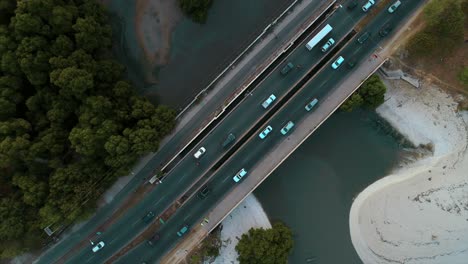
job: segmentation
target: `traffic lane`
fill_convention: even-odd
[[[310,82],[307,88],[302,92],[309,94],[317,94],[318,97],[321,94],[326,93],[335,86],[336,82],[332,82],[331,80],[339,80],[344,78],[352,69],[341,67],[336,70],[331,69],[329,65],[327,65],[314,81]],[[235,157],[241,157],[240,163],[244,163],[244,166],[235,166],[231,168],[230,175],[226,176],[222,180],[220,189],[223,189],[221,185],[230,183],[229,179],[234,175],[236,171],[242,167],[246,167],[246,169],[256,163],[254,159],[260,156],[256,151],[261,150],[259,151],[263,152],[262,148],[258,146],[254,139],[251,141],[255,143],[255,147],[247,144],[243,149],[247,149],[249,152],[241,152],[236,153]],[[271,123],[276,124],[287,121],[291,116],[288,111],[293,110],[293,112],[299,112],[307,102],[303,100],[303,97],[300,93],[291,104],[295,109],[286,108],[276,115],[274,119],[271,120]],[[376,47],[376,43],[368,42],[367,49],[361,48],[362,46],[354,42],[342,51],[342,54],[347,54],[348,50],[352,51],[357,49],[361,52],[356,54],[362,58],[366,57],[371,53],[372,49]],[[272,140],[271,142],[264,141],[265,145],[274,145],[274,143],[285,139],[286,138],[279,133],[273,133],[266,138]],[[304,110],[301,113],[303,114],[290,118],[299,120],[309,113]],[[232,162],[236,162],[236,160],[233,156]],[[219,178],[215,177],[213,180],[213,184],[215,184],[214,180]],[[382,21],[379,23],[384,23],[387,21]],[[288,115],[288,119],[284,117]],[[249,154],[253,156],[249,158]],[[310,88],[316,88],[314,90]]]
[[[241,165],[247,164],[253,159],[266,151],[270,146],[269,144],[272,139],[268,137],[262,140],[255,134],[253,139],[249,141],[248,151],[236,154],[235,159],[231,160],[224,169],[217,172],[207,185],[212,189],[208,197],[202,200],[195,196],[188,200],[184,206],[179,209],[176,213],[160,230],[160,234],[173,234],[166,240],[160,240],[157,247],[151,248],[151,252],[143,243],[123,257],[116,263],[129,263],[130,260],[147,261],[154,261],[160,258],[182,238],[177,237],[176,233],[183,225],[187,224],[192,227],[198,224],[205,214],[232,188],[243,183],[235,183],[232,178],[242,167],[249,171],[250,167]],[[255,144],[256,148],[252,148]]]
[[[341,21],[341,25],[345,25],[348,24],[348,21],[351,20],[351,16],[347,15],[343,10],[341,7],[340,9],[335,12],[329,19],[330,20],[326,22],[328,23],[332,23],[333,25],[333,18],[336,18],[339,21]],[[177,182],[178,186],[184,178],[188,173],[187,172],[186,168],[183,164],[179,166],[178,166],[182,171],[186,172],[179,176],[177,180]],[[288,80],[282,76],[281,77],[278,72],[276,76],[280,76],[280,77],[278,82],[276,79],[273,83],[281,87],[286,87],[288,86],[284,86],[282,82],[286,82]],[[135,233],[135,230],[129,230],[128,234],[132,234]],[[348,20],[346,19],[342,19],[341,14],[339,13],[341,13],[345,14],[344,18],[348,18]],[[193,164],[191,162],[188,166],[193,168]],[[336,29],[340,27],[334,25],[335,31],[336,33]],[[268,91],[265,95],[264,93],[265,99],[269,93]],[[323,54],[319,53],[318,56],[319,57],[323,56]],[[302,52],[311,53],[309,52],[304,50],[303,48]],[[281,70],[280,69],[280,67],[277,67],[277,71]],[[126,226],[129,224],[125,223],[121,223]],[[247,119],[242,119],[240,120],[245,120],[247,123]],[[242,127],[244,125],[242,124],[238,124]],[[318,47],[314,50],[318,51]],[[111,241],[115,241],[114,237]],[[225,133],[223,133],[223,136],[225,136]],[[190,173],[188,174],[193,175],[194,174]],[[251,116],[250,114],[246,116]],[[251,108],[249,109],[253,109],[255,108]],[[130,226],[134,226],[133,224]],[[200,143],[199,148],[201,145]],[[220,140],[220,138],[217,139]]]

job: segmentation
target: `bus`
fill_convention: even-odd
[[[331,32],[333,28],[328,24],[318,32],[306,45],[306,47],[309,51],[321,41],[327,34]]]

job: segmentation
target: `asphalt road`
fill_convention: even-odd
[[[38,264],[52,263],[68,252],[76,244],[84,239],[94,230],[104,223],[109,216],[122,205],[123,201],[137,189],[145,178],[154,173],[155,169],[169,157],[176,154],[183,145],[189,140],[193,133],[194,128],[199,128],[210,116],[232,93],[238,87],[248,78],[252,70],[259,66],[269,57],[273,51],[278,50],[282,43],[281,41],[272,41],[265,44],[262,49],[255,54],[253,58],[242,67],[236,67],[234,77],[226,82],[222,89],[213,96],[194,117],[190,120],[164,145],[159,149],[155,156],[148,161],[141,170],[133,176],[131,181],[115,196],[111,202],[102,208],[89,220],[77,230],[64,238],[51,249],[41,256],[37,263]],[[298,27],[297,25],[301,25],[310,18],[310,15],[314,13],[324,0],[312,0],[314,1],[296,15],[281,31],[277,32],[278,40],[289,39],[294,35]]]
[[[275,103],[290,89],[292,85],[304,77],[308,69],[317,63],[325,55],[319,50],[319,46],[311,51],[306,50],[303,43],[287,57],[285,61],[290,61],[297,65],[301,65],[301,69],[294,69],[284,77],[279,72],[286,62],[280,65],[261,83],[256,87],[253,93],[249,96],[210,133],[195,149],[204,146],[207,150],[206,154],[202,157],[197,165],[192,153],[185,158],[166,176],[166,180],[158,186],[140,203],[132,208],[116,223],[103,232],[99,239],[104,241],[107,245],[97,253],[92,253],[91,246],[85,249],[70,259],[69,263],[100,263],[114,254],[127,243],[137,234],[146,228],[147,224],[142,221],[142,217],[151,209],[157,216],[180,196],[181,191],[189,187],[197,178],[206,173],[210,176],[209,168],[226,150],[219,145],[229,133],[234,133],[238,138],[249,130],[261,116],[268,112],[259,105],[273,92],[278,98]],[[335,28],[326,38],[333,37],[336,41],[342,38],[364,14],[359,12],[350,13],[341,7],[326,21]],[[268,110],[272,109],[271,105]]]
[[[356,59],[356,64],[362,63],[378,47],[379,43],[387,37],[381,37],[378,33],[382,26],[388,23],[394,28],[399,24],[421,4],[424,0],[406,0],[394,14],[389,14],[385,9],[373,19],[373,21],[360,32],[371,32],[371,37],[361,45],[356,40],[361,34],[357,34],[355,38],[344,48],[300,91],[279,111],[267,122],[274,130],[262,141],[257,135],[263,128],[255,133],[244,146],[227,161],[225,165],[216,172],[208,183],[211,192],[207,198],[202,200],[195,196],[187,201],[165,225],[160,229],[160,240],[152,247],[144,243],[140,245],[118,261],[117,263],[136,263],[145,262],[152,263],[160,258],[181,239],[176,234],[181,227],[186,224],[190,226],[197,225],[208,211],[231,189],[242,183],[234,183],[232,177],[243,167],[249,172],[255,165],[267,152],[272,151],[277,143],[288,138],[280,133],[280,129],[290,120],[297,123],[309,113],[304,108],[305,104],[309,102],[310,98],[316,97],[320,100],[323,97],[341,82],[345,80],[347,75],[354,69],[347,66],[348,58]],[[331,62],[340,55],[344,57],[345,61],[341,67],[334,71],[330,66]],[[347,12],[352,14],[363,12],[358,8],[350,12],[343,9],[341,18]],[[310,60],[314,53],[308,53]],[[293,78],[292,74],[286,78]],[[245,108],[243,112],[250,110]],[[293,129],[288,133],[294,133]],[[207,143],[207,149],[211,149]],[[235,126],[236,122],[230,125]],[[244,117],[249,117],[246,113]]]

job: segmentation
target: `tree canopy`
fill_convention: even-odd
[[[94,0],[30,0],[26,1],[0,0],[0,168],[2,172],[0,180],[0,258],[7,258],[40,245],[45,237],[43,228],[50,225],[54,228],[71,223],[89,214],[102,192],[129,169],[140,156],[157,150],[161,139],[171,131],[175,124],[175,112],[167,107],[154,105],[145,98],[137,95],[131,84],[122,79],[124,68],[113,59],[111,51],[111,31],[104,8]]]
[[[386,91],[386,87],[377,75],[373,75],[367,79],[356,92],[355,92],[341,105],[340,109],[344,111],[351,111],[356,108],[360,107],[364,107],[374,109],[381,105],[384,101],[384,96]]]
[[[212,4],[213,0],[178,0],[179,5],[183,12],[193,20],[194,22],[199,23],[205,23],[208,15],[208,11]]]
[[[434,0],[427,4],[424,10],[424,19],[426,23],[425,28],[413,36],[408,43],[408,49],[411,55],[418,57],[432,56],[436,54],[443,56],[449,54],[459,45],[463,44],[464,35],[465,11],[468,4],[468,0]]]
[[[279,222],[278,223],[274,223],[271,229],[255,228],[250,229],[247,233],[243,234],[235,248],[239,255],[238,259],[241,264],[283,264],[287,263],[288,256],[293,246],[292,231],[287,226]]]

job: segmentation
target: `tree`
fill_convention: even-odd
[[[51,75],[51,81],[57,86],[61,88],[60,90],[60,94],[68,98],[74,97],[78,99],[85,99],[85,93],[89,90],[94,86],[93,77],[90,73],[84,70],[73,67],[69,67],[64,69],[58,74],[56,79],[52,79]]]
[[[364,102],[364,101],[359,93],[354,93],[340,106],[340,110],[348,112],[350,112],[356,108],[358,108],[362,106]]]
[[[364,101],[363,105],[370,108],[375,109],[385,101],[384,96],[386,91],[386,87],[377,75],[372,75],[363,83],[359,89],[359,93]]]
[[[349,112],[356,108],[363,106],[372,109],[374,109],[381,105],[384,101],[384,97],[386,92],[386,87],[377,75],[372,75],[360,86],[358,90],[351,95],[340,107],[341,110]]]
[[[241,264],[247,263],[250,264],[282,264],[287,263],[288,256],[293,246],[292,232],[288,227],[281,223],[274,223],[271,229],[255,228],[250,229],[247,234],[243,234],[235,248],[239,255],[238,259]]]
[[[467,85],[468,85],[468,66],[466,66],[460,71],[459,75],[459,79],[462,84]]]
[[[179,4],[180,7],[185,14],[191,18],[194,22],[201,23],[205,23],[206,20],[208,15],[208,11],[212,4],[212,0],[178,0]]]

